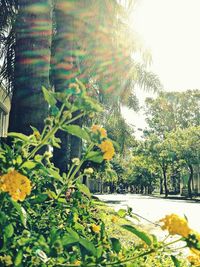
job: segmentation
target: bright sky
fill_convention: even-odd
[[[165,90],[170,91],[170,90],[183,91],[187,89],[200,89],[200,12],[200,0],[138,0],[131,20],[135,29],[141,36],[145,45],[151,50],[153,61],[151,68],[152,71],[158,75],[163,85]],[[123,108],[123,113],[128,122],[136,125],[137,128],[144,128],[144,119],[141,114],[137,115],[133,112]],[[137,94],[142,103],[147,95],[140,90],[138,90]]]

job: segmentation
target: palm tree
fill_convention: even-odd
[[[49,78],[51,49],[52,26],[52,10],[51,1],[47,0],[34,1],[26,0],[21,0],[19,3],[19,9],[14,27],[15,29],[15,53],[14,72],[12,104],[11,108],[9,130],[12,131],[20,131],[29,134],[31,130],[30,125],[42,130],[44,118],[47,116],[48,110],[48,106],[45,102],[42,93],[41,87],[44,86],[48,89],[50,85]]]
[[[89,93],[112,108],[120,109],[120,103],[134,105],[135,99],[131,91],[134,83],[145,84],[150,88],[157,90],[159,86],[158,79],[146,71],[144,66],[135,63],[132,58],[132,54],[143,49],[135,40],[135,35],[127,41],[127,36],[131,36],[127,29],[126,16],[126,6],[119,2],[126,2],[129,7],[132,1],[102,0],[82,0],[77,1],[55,0],[30,1],[26,0],[5,1],[0,0],[0,4],[14,16],[5,16],[1,23],[0,33],[4,32],[4,40],[8,40],[9,36],[11,46],[5,46],[6,59],[2,73],[2,77],[7,76],[13,92],[11,116],[9,130],[30,133],[29,125],[36,126],[40,131],[43,123],[43,119],[47,113],[48,107],[43,101],[41,95],[41,85],[49,87],[49,71],[51,59],[51,81],[56,91],[64,91],[76,76],[86,83]],[[58,133],[63,143],[61,150],[55,150],[56,165],[66,171],[66,165],[70,158],[80,154],[80,141],[73,137]],[[51,43],[52,33],[52,8],[54,12],[53,43]],[[10,28],[9,35],[5,34],[6,28]],[[13,60],[8,60],[10,56]],[[81,124],[78,120],[76,123]]]
[[[14,50],[15,38],[14,23],[16,18],[18,7],[18,1],[16,0],[0,0],[0,14],[1,12],[0,21],[0,60],[2,66],[0,66],[0,83],[4,82],[5,86],[4,86],[7,93],[9,95],[12,91],[13,87],[14,65]]]
[[[8,93],[12,93],[12,103],[10,115],[9,131],[18,131],[29,134],[31,130],[30,125],[34,126],[40,130],[42,129],[43,124],[43,120],[46,116],[48,111],[48,106],[43,100],[41,88],[42,85],[49,88],[49,76],[51,48],[52,24],[52,4],[50,0],[34,1],[24,0],[16,1],[18,0],[5,1],[1,0],[0,5],[3,15],[0,20],[0,40],[2,48],[2,55],[4,62],[1,72],[1,77],[6,83]]]
[[[53,37],[52,47],[51,68],[51,76],[52,84],[56,92],[61,92],[67,89],[70,83],[80,74],[79,69],[76,62],[75,47],[76,28],[75,24],[77,20],[77,16],[74,11],[80,12],[81,2],[82,1],[70,2],[62,0],[56,0],[54,7],[54,19],[55,31]],[[59,168],[61,172],[66,172],[68,164],[72,158],[81,156],[81,140],[78,138],[67,133],[62,131],[58,131],[57,136],[62,141],[61,148],[54,148],[53,159],[55,166]],[[77,120],[77,121],[73,123],[81,125],[81,120]],[[60,105],[58,102],[58,107]]]

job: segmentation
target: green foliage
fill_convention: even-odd
[[[146,113],[147,117],[147,121],[151,132],[155,133],[159,136],[163,137],[168,132],[179,128],[183,129],[192,126],[198,126],[200,123],[200,116],[199,112],[200,106],[200,99],[199,90],[189,90],[185,92],[164,92],[160,93],[156,99],[149,98],[146,100],[147,108]]]
[[[151,246],[152,242],[152,241],[149,236],[145,233],[141,231],[140,231],[134,227],[130,225],[123,225],[122,227],[127,230],[131,232],[141,239],[143,241],[149,246]]]
[[[149,250],[140,244],[135,244],[129,249],[124,247],[117,237],[108,236],[104,222],[98,215],[96,206],[92,203],[90,190],[81,183],[82,176],[92,174],[92,169],[80,171],[82,164],[89,159],[98,162],[103,162],[103,153],[95,148],[108,138],[89,129],[76,127],[72,124],[76,117],[72,119],[69,115],[75,107],[80,108],[76,102],[70,106],[67,99],[63,98],[63,103],[60,110],[45,120],[45,127],[41,133],[32,126],[33,134],[29,136],[25,136],[15,133],[10,134],[13,138],[12,146],[5,145],[0,148],[0,165],[2,173],[0,187],[0,265],[5,266],[31,267],[44,266],[80,266],[85,267],[106,266],[110,265],[123,267],[132,265],[141,266],[146,263],[146,256],[156,252],[161,248],[163,253],[165,249],[165,244],[155,245],[151,236],[133,226],[127,225],[122,226],[149,246]],[[60,174],[51,161],[51,152],[45,151],[41,154],[41,149],[49,145],[59,146],[60,140],[54,136],[58,129],[62,129],[82,138],[87,142],[85,151],[81,159],[74,158],[67,174]],[[31,182],[32,192],[22,201],[19,197],[19,202],[14,197],[14,189],[10,183],[11,191],[4,189],[6,179],[11,179],[11,172],[16,175],[15,179],[27,177]],[[104,171],[113,180],[117,173],[111,168],[111,164],[106,163]],[[45,93],[49,105],[54,105],[54,92]],[[118,212],[120,217],[130,216],[132,212],[130,208],[127,212],[125,209]],[[81,107],[77,116],[84,116],[88,111]],[[73,127],[62,127],[68,125]]]

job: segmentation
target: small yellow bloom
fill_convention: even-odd
[[[98,125],[93,125],[91,128],[92,132],[96,134],[98,134],[99,133],[102,138],[106,138],[107,137],[107,133],[105,129]]]
[[[193,265],[191,266],[199,267],[200,265],[200,257],[197,255],[194,254],[190,255],[187,257],[188,261]]]
[[[95,233],[99,233],[101,228],[99,225],[94,224],[93,223],[91,227],[93,232]]]
[[[160,220],[160,221],[164,223],[162,227],[163,230],[168,230],[169,234],[174,235],[180,235],[184,237],[188,237],[189,233],[190,235],[191,229],[189,227],[187,222],[186,219],[182,218],[175,214],[171,214],[171,215],[164,216],[166,217]]]
[[[0,190],[5,191],[3,192],[8,192],[13,199],[13,200],[18,201],[18,200],[23,201],[27,195],[29,195],[31,191],[31,184],[29,179],[25,176],[19,173],[15,170],[14,170],[0,177]]]
[[[99,147],[104,154],[103,157],[106,160],[111,160],[113,157],[115,152],[114,147],[111,141],[107,140],[103,141],[99,146]]]
[[[121,260],[123,260],[125,257],[122,251],[121,250],[118,254],[118,258]]]
[[[73,264],[77,266],[80,266],[81,262],[82,261],[76,260]]]
[[[116,223],[118,221],[118,217],[116,216],[112,216],[111,221],[112,223]]]

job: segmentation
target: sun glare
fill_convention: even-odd
[[[142,0],[137,2],[136,8],[133,13],[131,22],[134,28],[141,36],[146,46],[151,50],[153,59],[152,70],[158,74],[166,90],[183,90],[195,88],[200,88],[200,82],[199,72],[200,66],[200,39],[199,32],[200,18],[199,16],[200,4],[199,0],[151,0]]]

